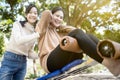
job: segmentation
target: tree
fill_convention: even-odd
[[[65,13],[65,16],[68,16],[66,17],[65,18],[65,21],[67,21],[67,23],[76,27],[77,27],[92,26],[90,25],[82,25],[82,22],[83,24],[85,20],[85,22],[88,21],[91,23],[89,19],[91,15],[95,14],[93,15],[95,15],[97,11],[98,10],[102,7],[106,5],[111,1],[109,0],[104,1],[106,0],[96,0],[94,3],[93,0],[72,0],[68,1],[70,0],[66,0],[62,1],[64,0],[59,0],[60,5],[64,8]],[[95,17],[97,18],[99,16],[92,16],[92,18],[96,18]]]
[[[117,42],[120,42],[120,38],[119,40],[120,34],[120,28],[118,27],[119,25],[120,17],[119,12],[120,14],[119,10],[120,12],[120,7],[119,9],[120,5],[120,1],[118,0],[114,0],[116,1],[112,1],[112,4],[108,6],[112,6],[110,11],[109,12],[105,12],[105,13],[100,15],[100,16],[102,23],[103,24],[98,25],[103,27],[107,30],[104,31],[104,34],[102,38],[105,39],[110,39]],[[117,29],[116,27],[117,25]]]
[[[0,35],[0,42],[1,46],[0,44],[1,49],[5,48],[4,47],[4,36],[8,37],[9,38],[12,26],[12,24],[16,19],[17,14],[19,14],[23,11],[20,10],[23,8],[19,8],[17,7],[19,2],[21,2],[21,0],[1,0],[0,3],[1,4],[0,7],[0,21],[1,19],[0,26],[0,33],[5,35],[3,36],[4,35]],[[1,55],[4,51],[4,50],[0,50],[1,52],[0,51]]]

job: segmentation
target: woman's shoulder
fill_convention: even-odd
[[[19,28],[23,26],[21,24],[20,21],[15,21],[13,24],[13,28]]]
[[[14,25],[15,24],[20,25],[20,21],[16,21],[12,24]]]

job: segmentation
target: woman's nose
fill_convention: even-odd
[[[62,19],[60,17],[56,18],[60,21],[62,21]]]
[[[36,14],[34,13],[32,13],[32,16],[36,16]]]

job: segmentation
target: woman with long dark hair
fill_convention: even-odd
[[[45,71],[49,73],[62,68],[62,67],[71,62],[74,60],[78,59],[82,59],[83,57],[83,53],[87,54],[89,56],[98,62],[105,65],[114,75],[118,75],[118,73],[113,73],[115,72],[110,70],[113,69],[113,65],[112,68],[110,65],[106,65],[106,61],[101,57],[99,55],[97,52],[97,45],[99,41],[97,38],[90,34],[88,34],[84,33],[81,29],[76,29],[76,28],[71,26],[65,25],[62,24],[64,16],[63,9],[60,7],[56,7],[51,10],[46,10],[42,12],[41,18],[37,25],[36,30],[38,32],[39,32],[41,37],[39,39],[39,45],[38,45],[40,53],[39,52],[41,66],[43,67]],[[64,50],[60,45],[61,39],[59,33],[56,31],[66,32],[68,33],[67,37],[75,38],[73,39],[77,40],[77,42],[79,47],[82,51],[83,52],[79,51],[76,52],[72,51],[72,47],[71,50],[71,51]],[[63,44],[64,46],[66,42],[63,42]],[[75,49],[74,48],[72,45],[73,49]]]
[[[27,62],[26,57],[34,59],[37,59],[38,57],[38,53],[37,55],[34,51],[34,47],[35,43],[39,37],[39,33],[34,31],[38,16],[38,11],[36,6],[32,4],[31,4],[26,7],[25,16],[26,20],[24,21],[17,21],[13,23],[13,26],[11,35],[9,43],[7,46],[1,65],[0,70],[0,80],[24,80],[24,79],[26,72],[26,68],[27,64],[26,64]]]

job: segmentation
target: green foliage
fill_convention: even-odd
[[[111,39],[112,40],[120,43],[120,30],[105,30],[104,39]]]
[[[19,2],[23,0],[5,0],[5,3],[4,0],[1,0],[0,3],[1,4],[0,7],[0,21],[1,19],[0,24],[0,55],[2,55],[5,49],[4,44],[4,37],[5,35],[8,39],[10,37],[11,27],[12,29],[12,24],[16,19],[17,14],[19,14],[23,11],[20,10],[20,12],[18,7],[17,7]]]
[[[23,1],[21,0],[6,0],[6,4],[7,2],[11,7],[11,8],[17,4],[19,4],[19,2]]]
[[[8,39],[10,36],[11,30],[13,21],[10,19],[6,19],[8,20],[2,20],[0,23],[0,30],[3,34],[4,32],[4,34]]]
[[[1,31],[0,34],[0,56],[2,56],[2,54],[3,54],[5,50],[4,43],[4,35]]]
[[[87,18],[90,23],[91,21],[90,22],[91,18],[96,18],[99,16],[95,16],[89,17],[94,14],[102,7],[106,5],[111,1],[109,0],[104,1],[106,0],[96,0],[94,3],[93,0],[86,0],[88,1],[84,0],[74,0],[76,1],[70,0],[71,1],[67,0],[63,1],[64,0],[59,0],[60,5],[64,8],[66,18],[65,16],[65,20],[67,23],[76,27],[82,27],[80,25],[86,21]],[[85,25],[88,26],[92,26],[90,25]]]
[[[31,74],[27,77],[25,78],[27,79],[34,79],[38,77],[36,74]]]
[[[94,28],[92,28],[91,23],[88,19],[85,19],[81,25],[79,26],[83,29],[87,31],[85,32],[94,32]]]

